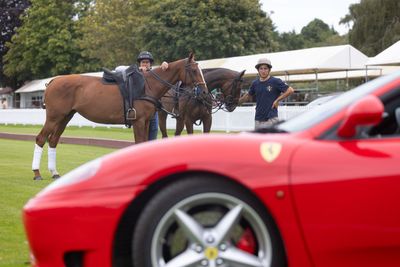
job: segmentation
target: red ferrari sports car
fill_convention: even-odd
[[[148,267],[219,266],[224,267],[249,266],[342,266],[400,266],[400,71],[391,75],[379,78],[343,94],[328,102],[294,118],[258,132],[234,134],[210,134],[159,140],[126,148],[88,163],[61,177],[28,202],[24,208],[23,215],[34,267],[78,267],[121,266]]]

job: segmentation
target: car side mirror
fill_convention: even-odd
[[[382,119],[382,116],[384,111],[384,107],[382,103],[379,98],[373,95],[369,95],[353,103],[346,111],[343,121],[339,127],[337,133],[338,136],[342,138],[350,138],[355,136],[356,132],[357,126],[368,125],[376,125],[380,123]]]

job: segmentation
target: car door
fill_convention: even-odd
[[[394,115],[400,104],[398,95],[391,94],[392,99],[383,98],[385,107],[385,117],[381,124],[372,128],[365,128],[358,137],[350,140],[341,140],[329,137],[320,139],[315,139],[303,145],[293,156],[291,171],[291,186],[298,218],[302,228],[305,242],[310,252],[311,257],[316,266],[400,266],[400,132],[400,123],[395,121]]]

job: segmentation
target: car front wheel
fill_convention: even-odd
[[[270,217],[255,198],[241,187],[228,181],[212,177],[191,177],[186,179],[175,182],[155,195],[142,212],[135,229],[133,237],[133,258],[134,266],[159,267],[210,266],[224,266],[228,267],[245,266],[285,266],[283,247]]]

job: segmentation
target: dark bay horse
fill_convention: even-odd
[[[193,94],[187,90],[180,93],[178,98],[177,96],[177,92],[172,89],[167,92],[165,96],[161,98],[162,104],[167,111],[178,114],[176,125],[175,135],[180,135],[185,125],[188,134],[193,134],[193,125],[198,121],[203,122],[203,132],[207,133],[210,132],[212,121],[212,107],[225,110],[231,112],[236,108],[241,92],[242,78],[245,72],[246,71],[238,72],[224,68],[211,68],[209,69],[203,69],[204,78],[209,90],[217,89],[221,89],[221,94],[217,95],[216,99],[193,97]],[[159,125],[163,138],[168,137],[166,128],[167,112],[159,111]]]
[[[101,78],[97,77],[78,75],[67,75],[57,77],[50,82],[45,92],[46,121],[40,132],[37,136],[32,167],[36,180],[42,179],[39,169],[42,151],[47,140],[49,144],[48,158],[48,166],[53,178],[58,178],[59,175],[56,169],[56,147],[63,132],[66,126],[76,112],[87,119],[94,122],[108,124],[124,124],[124,110],[122,97],[117,85],[111,84],[103,84]],[[194,59],[194,55],[190,53],[188,59],[183,59],[170,63],[168,69],[164,72],[160,67],[145,73],[144,72],[145,86],[145,96],[155,101],[141,100],[137,100],[133,101],[133,107],[136,111],[136,119],[132,121],[135,143],[147,141],[149,125],[149,121],[156,111],[155,103],[178,81],[184,81],[188,86],[192,86],[203,93],[208,95],[208,92],[202,72],[198,65]]]

